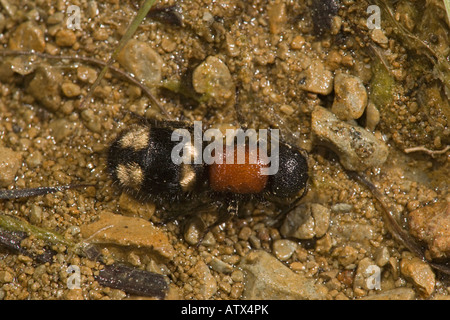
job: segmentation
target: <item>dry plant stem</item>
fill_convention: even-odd
[[[450,145],[447,145],[444,149],[440,150],[430,150],[424,147],[425,146],[420,146],[408,148],[404,150],[405,153],[420,152],[424,152],[432,156],[433,157],[436,155],[443,154],[450,150]]]
[[[0,56],[36,56],[44,59],[65,60],[79,61],[100,66],[106,66],[106,62],[93,58],[82,56],[58,55],[57,56],[44,53],[33,52],[29,51],[9,50],[0,50]],[[151,100],[166,117],[171,118],[170,114],[166,111],[164,107],[160,104],[151,92],[149,88],[144,85],[134,77],[122,70],[112,66],[110,66],[109,69],[120,76],[124,78],[131,83],[139,87]]]
[[[0,228],[11,231],[20,232],[24,232],[37,238],[45,241],[52,244],[57,245],[62,245],[68,248],[76,248],[76,244],[66,239],[61,235],[58,234],[33,225],[26,222],[27,221],[20,220],[11,216],[0,214]]]

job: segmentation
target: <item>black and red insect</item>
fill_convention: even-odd
[[[120,134],[111,145],[108,152],[108,168],[114,182],[126,192],[141,200],[160,200],[161,203],[191,201],[197,194],[205,192],[209,193],[208,198],[212,201],[220,201],[226,212],[220,216],[217,223],[223,222],[235,214],[241,201],[256,197],[281,203],[288,201],[288,208],[295,203],[306,193],[308,177],[308,166],[306,152],[280,141],[278,155],[278,171],[272,175],[262,175],[262,170],[268,163],[260,161],[262,156],[258,154],[258,162],[250,163],[249,158],[252,149],[245,145],[246,159],[245,163],[228,163],[224,155],[222,163],[187,163],[176,164],[172,161],[171,154],[178,142],[172,140],[172,133],[177,128],[170,122],[157,122],[153,124],[142,124],[136,125]],[[193,135],[192,126],[186,125],[186,129]]]

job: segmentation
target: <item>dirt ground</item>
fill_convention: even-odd
[[[440,264],[448,263],[450,248],[450,196],[448,192],[450,144],[449,21],[442,1],[399,1],[387,8],[383,1],[248,1],[232,0],[158,1],[157,7],[170,9],[155,11],[146,18],[112,66],[138,77],[168,114],[163,113],[144,89],[114,71],[109,71],[85,106],[80,105],[102,68],[98,61],[107,62],[139,7],[139,1],[98,1],[5,0],[0,3],[0,41],[3,50],[34,51],[39,55],[11,54],[0,56],[0,183],[3,189],[31,188],[81,183],[93,185],[26,199],[0,201],[1,214],[18,217],[36,226],[51,230],[74,242],[88,241],[101,246],[105,265],[118,260],[139,269],[163,274],[169,286],[166,299],[448,299],[450,293],[449,278],[412,253],[390,233],[379,204],[367,188],[349,177],[340,160],[350,152],[336,148],[334,141],[321,144],[312,119],[315,110],[327,109],[339,117],[339,122],[369,133],[377,149],[387,145],[387,154],[361,169],[394,206],[401,224],[424,249],[426,258]],[[243,206],[239,216],[212,230],[197,247],[199,233],[216,218],[215,210],[193,214],[161,225],[161,219],[168,215],[164,204],[135,201],[113,185],[106,168],[106,151],[115,137],[137,120],[131,113],[149,118],[200,121],[207,127],[239,127],[244,120],[250,128],[279,128],[284,141],[309,152],[309,188],[298,214],[301,221],[294,229],[270,226],[264,221],[280,212],[274,203],[255,200]],[[114,299],[137,298],[121,290],[101,286],[95,278],[103,264],[79,256],[64,246],[52,246],[56,253],[51,262],[40,264],[29,257],[0,247],[0,299]],[[80,266],[81,279],[79,288],[68,289],[68,266]],[[32,236],[22,241],[23,248],[40,251],[47,243]],[[368,21],[377,22],[370,4],[380,9],[380,28],[372,28]],[[50,58],[63,55],[88,57],[94,60]],[[238,119],[235,104],[244,119]],[[80,21],[73,19],[79,8]],[[80,23],[69,29],[68,23]]]

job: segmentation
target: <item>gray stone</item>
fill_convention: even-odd
[[[346,169],[354,171],[363,171],[369,168],[381,166],[386,161],[388,154],[388,147],[384,142],[379,140],[369,131],[361,127],[352,125],[346,122],[339,120],[333,113],[322,107],[316,107],[312,114],[312,130],[314,143],[328,147],[337,153],[340,158],[340,162]]]
[[[235,86],[232,77],[228,68],[224,62],[215,56],[210,56],[196,68],[193,73],[192,80],[193,86],[196,92],[203,94],[217,102],[225,105],[227,102],[234,101],[235,93]]]
[[[60,108],[61,104],[61,97],[60,95],[61,91],[60,86],[62,82],[62,76],[61,72],[58,68],[49,66],[41,66],[37,68],[34,78],[30,82],[27,90],[30,94],[46,108],[51,111],[56,111]]]
[[[285,237],[293,237],[299,239],[311,239],[314,237],[322,237],[328,231],[330,216],[330,209],[319,204],[308,204],[310,203],[298,206],[290,212],[287,215],[280,230],[281,234]]]
[[[163,61],[160,55],[152,49],[151,45],[145,42],[134,40],[130,40],[120,52],[117,58],[118,62],[128,71],[134,75],[148,86],[154,86],[159,84],[161,80]]]
[[[259,299],[272,300],[302,300],[300,299],[314,300],[325,299],[327,295],[328,291],[324,285],[316,284],[315,280],[308,278],[300,273],[295,273],[274,257],[265,251],[259,250],[252,251],[241,260],[240,266],[245,275],[243,298],[249,300]]]

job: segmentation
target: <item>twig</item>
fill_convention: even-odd
[[[4,246],[10,250],[18,253],[19,254],[29,256],[35,260],[39,263],[43,263],[52,262],[52,257],[57,253],[50,249],[44,248],[43,253],[37,254],[21,246],[21,244],[24,239],[28,237],[28,234],[24,232],[18,232],[10,231],[0,228],[0,246]]]
[[[95,278],[101,285],[122,290],[130,294],[136,295],[156,297],[163,300],[168,289],[168,286],[163,276],[159,274],[138,269],[121,264],[113,264],[111,265],[106,265]]]
[[[450,150],[450,145],[447,145],[444,149],[440,150],[430,150],[423,146],[420,146],[403,149],[405,153],[420,152],[424,152],[432,156],[433,157],[436,155],[443,154]]]

